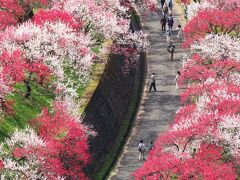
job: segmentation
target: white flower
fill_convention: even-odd
[[[200,54],[204,57],[216,60],[226,59],[228,58],[240,62],[240,39],[238,38],[227,35],[222,35],[212,34],[208,34],[210,35],[206,35],[205,38],[200,40],[201,41],[196,42],[191,46],[191,50]]]

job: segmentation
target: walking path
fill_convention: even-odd
[[[153,139],[153,141],[158,137],[159,133],[165,132],[169,124],[173,119],[176,112],[180,105],[180,100],[178,95],[181,90],[175,90],[175,79],[176,73],[181,65],[179,59],[183,53],[183,49],[181,49],[179,43],[174,43],[176,46],[176,51],[173,62],[170,62],[170,55],[167,51],[166,35],[160,31],[160,17],[144,11],[141,16],[143,23],[144,31],[150,33],[150,37],[151,46],[147,53],[147,78],[139,110],[130,135],[119,159],[109,178],[112,180],[126,180],[133,179],[131,175],[135,170],[141,166],[143,162],[139,162],[138,157],[138,150],[137,145],[142,138],[147,146]],[[148,92],[150,84],[150,76],[154,71],[156,78],[156,84],[157,92]],[[174,30],[179,23],[179,15],[174,8],[173,12],[174,24]]]

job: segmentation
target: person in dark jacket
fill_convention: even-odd
[[[165,2],[165,0],[161,0],[161,5],[162,9]]]
[[[169,15],[168,20],[168,26],[171,30],[173,27],[174,21],[172,15]]]
[[[174,53],[175,51],[175,47],[171,41],[167,49],[171,56],[171,58],[170,59],[172,63],[173,60]]]
[[[164,15],[161,20],[162,30],[162,31],[166,31],[166,27],[167,19],[165,15]]]

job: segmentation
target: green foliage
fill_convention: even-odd
[[[95,32],[91,34],[91,37],[96,41],[98,45],[101,45],[105,40],[104,36],[103,35],[103,34],[96,32]]]
[[[24,128],[29,120],[33,119],[38,116],[37,115],[41,113],[41,109],[46,106],[50,107],[52,100],[53,102],[54,96],[53,91],[43,87],[36,83],[31,83],[32,92],[29,98],[25,98],[24,96],[26,89],[25,85],[21,83],[22,84],[17,84],[15,87],[16,91],[11,95],[9,95],[7,99],[14,102],[13,109],[14,107],[14,115],[5,115],[5,118],[1,120],[0,127],[0,142],[1,142],[10,135],[8,134],[13,132],[15,128],[20,128],[20,129]]]
[[[79,78],[77,74],[73,68],[74,67],[69,66],[66,61],[65,67],[64,70],[65,75],[69,80],[71,83],[72,84],[68,86],[72,86],[67,88],[71,88],[75,89],[78,95],[78,97],[79,99],[82,95],[87,85],[88,84],[82,84],[81,80],[79,80]]]
[[[94,53],[99,54],[100,52],[100,50],[101,46],[99,45],[97,45],[91,48],[91,49]]]

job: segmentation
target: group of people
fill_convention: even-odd
[[[175,50],[175,46],[171,40],[170,37],[173,36],[172,29],[173,31],[174,20],[172,16],[172,11],[173,5],[172,0],[167,0],[167,3],[165,0],[161,0],[162,11],[162,15],[161,22],[160,20],[162,32],[166,32],[167,41],[169,44],[167,48],[168,53],[170,54],[170,58],[171,62],[173,61]],[[177,29],[176,27],[177,33],[177,39],[178,43],[180,41],[181,43],[183,36],[182,29],[181,25],[178,25]],[[149,90],[150,92],[152,89],[153,88],[155,92],[156,91],[155,76],[155,75],[156,74],[152,73],[151,78],[151,82]],[[178,89],[178,79],[181,74],[180,71],[178,71],[175,79],[176,85],[176,89]],[[168,29],[166,31],[166,25],[168,25]]]
[[[173,31],[174,20],[171,13],[168,13],[168,11],[165,11],[165,13],[163,9],[163,12],[161,20],[160,20],[162,32],[163,32],[167,31],[166,32],[167,40],[168,44],[170,42],[170,38],[173,34],[172,29]],[[177,33],[177,41],[181,41],[182,39],[182,29],[181,25],[178,25],[177,29],[176,27]],[[167,26],[168,24],[168,29],[166,30],[166,24]]]
[[[172,0],[166,0],[168,1],[164,0],[161,0],[161,5],[163,12],[164,13],[169,14],[167,13],[172,13],[173,4]]]
[[[158,91],[156,89],[155,76],[155,75],[156,74],[152,73],[151,78],[151,82],[149,90],[149,93],[152,89],[153,87],[154,91]],[[179,87],[178,81],[181,74],[180,70],[179,72],[178,70],[175,78],[176,88],[177,90]]]
[[[169,45],[167,49],[167,50],[170,55],[170,60],[173,61],[174,54],[175,50],[175,46],[173,44],[171,40],[173,35],[173,30],[174,20],[172,16],[172,11],[173,5],[172,0],[167,0],[167,2],[164,1],[166,0],[161,0],[162,10],[162,15],[161,22],[160,20],[162,32],[166,32],[167,42]],[[181,25],[178,25],[177,29],[176,27],[177,33],[177,41],[182,41],[182,29]],[[167,31],[166,29],[166,25],[168,26]]]
[[[145,160],[145,153],[148,152],[153,149],[153,141],[151,141],[149,145],[146,147],[146,146],[143,141],[144,140],[140,140],[139,144],[138,145],[139,157],[139,161],[144,160]]]
[[[168,53],[171,55],[170,60],[173,61],[173,57],[175,50],[175,46],[171,40],[170,42],[170,38],[173,34],[172,33],[174,22],[174,20],[172,16],[172,11],[173,5],[172,0],[167,0],[167,3],[165,0],[161,0],[162,11],[161,26],[162,32],[164,32],[166,31],[167,41],[169,44],[167,48]],[[153,149],[153,142],[152,140],[147,148],[143,141],[144,140],[141,140],[138,145],[139,157],[139,161],[144,160],[145,158],[145,152]],[[151,82],[149,90],[149,93],[152,89],[155,91],[157,91],[155,81],[156,81],[154,72],[152,73],[150,78]],[[177,29],[177,41],[181,41],[182,39],[182,29],[181,25],[178,25]],[[179,89],[178,80],[181,74],[180,71],[178,71],[175,78],[176,85],[176,89]],[[168,25],[168,29],[166,30],[166,25]]]

